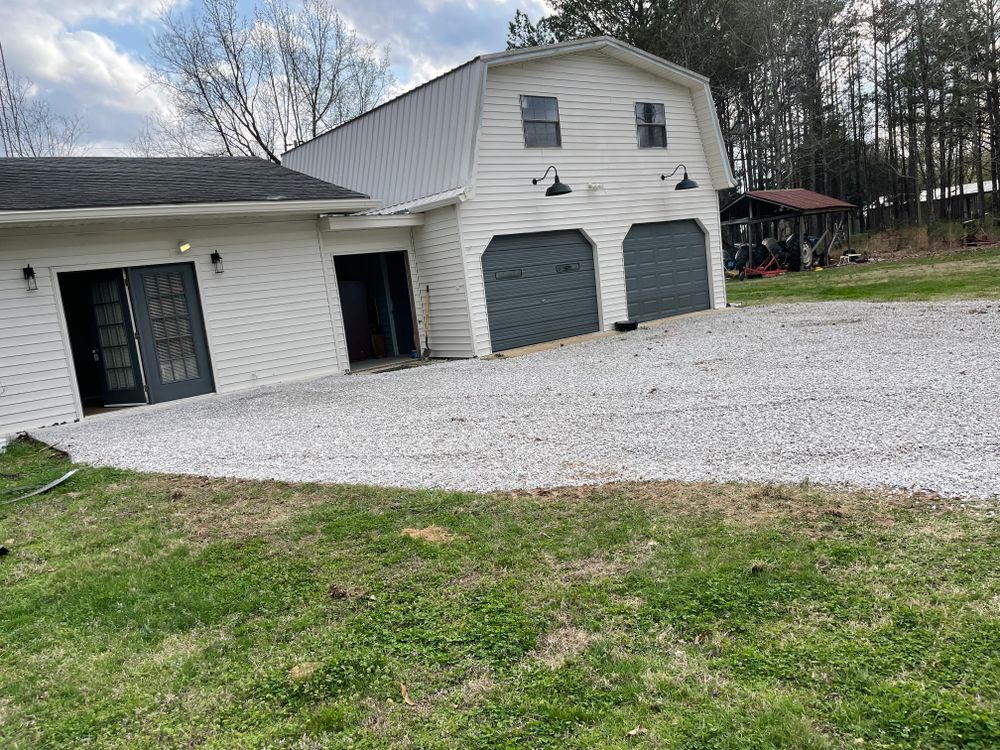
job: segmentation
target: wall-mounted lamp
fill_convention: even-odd
[[[560,181],[558,172],[554,166],[549,166],[541,178],[536,178],[532,179],[532,184],[536,185],[547,177],[550,171],[554,173],[554,182],[545,192],[545,196],[555,196],[568,194],[572,192],[571,187]]]
[[[191,243],[182,240],[179,241],[177,246],[179,253],[183,254],[188,252],[192,247]]]
[[[220,253],[217,250],[212,252],[210,259],[214,267],[215,273],[220,274],[224,273],[224,268],[223,259]]]
[[[661,180],[666,180],[676,174],[678,170],[683,169],[683,179],[675,186],[675,190],[686,190],[700,187],[697,182],[689,178],[687,170],[685,165],[679,164],[669,175],[665,174],[661,174]]]
[[[30,264],[29,264],[22,269],[27,291],[37,291],[38,287],[37,284],[35,271]]]

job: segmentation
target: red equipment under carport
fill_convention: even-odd
[[[846,252],[850,253],[851,215],[857,207],[845,201],[800,188],[794,189],[749,191],[730,202],[721,211],[722,226],[730,228],[730,246],[748,245],[749,249],[745,262],[738,269],[741,277],[772,276],[787,270],[800,270],[816,265],[828,265],[830,249],[842,230],[846,228]],[[788,245],[799,255],[791,263],[781,257],[776,241],[773,246],[763,241],[773,238],[779,238],[786,233],[795,240]],[[820,238],[813,244],[804,239],[812,234]]]
[[[777,241],[771,237],[762,239],[761,244],[764,252],[760,253],[756,257],[753,253],[749,254],[747,265],[740,269],[738,275],[740,279],[752,278],[771,277],[786,273],[787,269],[783,267],[777,249]]]

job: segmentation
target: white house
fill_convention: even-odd
[[[733,183],[706,79],[608,37],[546,47],[482,56],[286,154],[285,168],[253,159],[0,159],[0,435],[76,419],[111,406],[135,405],[348,371],[366,361],[415,356],[466,357],[612,327],[624,319],[644,320],[725,305],[717,192]]]
[[[429,302],[427,339],[432,355],[453,357],[480,356],[498,350],[612,327],[623,319],[651,320],[678,313],[726,305],[717,191],[735,185],[707,79],[607,36],[480,57],[284,154],[283,163],[293,169],[370,194],[387,204],[377,215],[419,214],[424,223],[412,231],[418,286]],[[533,186],[551,164],[572,193],[546,196],[553,175]],[[661,181],[681,163],[698,188],[675,191],[683,171]],[[391,245],[406,242],[403,230],[384,234]]]

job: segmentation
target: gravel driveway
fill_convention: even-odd
[[[645,330],[516,358],[449,362],[400,372],[327,378],[133,410],[39,431],[37,437],[66,449],[77,461],[144,470],[231,476],[482,490],[655,479],[800,481],[925,489],[951,496],[994,498],[1000,491],[1000,306],[994,302],[874,304],[841,302],[734,309],[674,320]]]

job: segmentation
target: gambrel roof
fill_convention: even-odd
[[[425,197],[468,188],[475,165],[475,149],[487,79],[492,68],[587,52],[598,52],[690,90],[713,184],[718,189],[736,185],[717,117],[708,78],[606,35],[550,45],[481,55],[424,84],[285,153],[282,160],[288,166],[332,182],[351,185],[381,199],[387,205],[416,203]],[[407,162],[422,153],[430,156],[422,170],[407,169]]]

